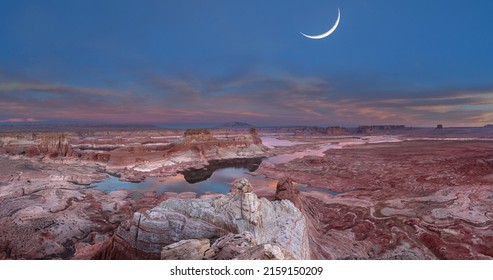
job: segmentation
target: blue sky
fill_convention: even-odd
[[[439,123],[452,126],[493,124],[493,19],[493,1],[363,1],[235,1],[7,1],[0,2],[0,122],[79,122],[189,124],[244,121],[259,125],[286,124],[328,125],[403,124],[414,126],[433,126]],[[319,34],[328,30],[337,19],[337,7],[341,12],[341,20],[335,32],[325,39],[312,41],[298,33]]]

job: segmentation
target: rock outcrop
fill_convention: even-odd
[[[133,211],[133,201],[127,198],[129,193],[121,190],[108,193],[92,189],[85,185],[76,184],[71,181],[83,182],[104,179],[95,166],[81,166],[77,167],[30,161],[23,159],[16,160],[0,158],[0,182],[9,182],[5,184],[0,183],[0,258],[17,259],[65,259],[72,258],[75,251],[96,243],[108,237],[113,230],[117,228],[120,223],[132,217]]]
[[[257,239],[248,230],[239,234],[229,234],[219,238],[210,246],[210,239],[195,239],[183,240],[164,247],[161,252],[161,259],[166,260],[200,260],[204,259],[215,260],[230,260],[234,259],[241,260],[283,260],[294,259],[294,256],[280,245],[274,242],[268,243],[258,244]]]
[[[247,231],[239,234],[229,234],[220,238],[214,242],[209,250],[205,252],[205,259],[226,260],[234,259],[245,260],[265,260],[270,259],[281,260],[294,259],[294,256],[288,251],[283,248],[280,244],[273,242],[258,244],[258,242],[251,232]]]
[[[356,133],[364,133],[366,134],[371,133],[377,131],[389,131],[402,130],[409,129],[404,125],[372,125],[368,126],[366,125],[364,126],[359,126],[356,131],[358,132]]]
[[[205,142],[209,142],[214,141],[216,140],[208,129],[187,129],[184,134],[184,142],[185,144],[189,144]]]
[[[297,208],[302,211],[302,202],[300,198],[300,194],[299,190],[296,189],[291,178],[290,177],[286,177],[280,179],[277,184],[275,198],[277,200],[283,200],[285,199],[291,201],[295,206]]]
[[[25,155],[30,157],[39,156],[47,156],[51,158],[61,156],[72,156],[73,151],[69,144],[67,135],[64,133],[30,133],[28,134],[19,135],[16,137],[5,137],[1,146],[3,146],[6,154],[13,155]]]
[[[135,172],[145,173],[170,172],[180,172],[187,169],[194,168],[201,168],[206,165],[211,161],[229,159],[252,158],[265,157],[267,149],[263,144],[256,130],[252,128],[249,133],[244,133],[228,135],[213,136],[209,130],[205,129],[191,129],[186,131],[183,139],[176,143],[171,144],[165,149],[160,151],[161,157],[153,160],[147,160],[131,163],[127,161],[122,165],[116,161],[110,162],[114,167],[125,167],[128,173]],[[118,170],[113,171],[118,173]]]
[[[224,258],[225,256],[243,258],[247,256],[267,258],[278,258],[282,256],[287,258],[306,259],[310,257],[310,249],[308,245],[308,236],[305,219],[301,212],[288,200],[270,201],[264,198],[259,198],[253,193],[248,191],[249,182],[244,179],[237,183],[238,192],[211,198],[187,199],[170,199],[163,202],[158,206],[144,213],[135,213],[133,219],[123,223],[116,231],[112,245],[102,255],[112,259],[156,259],[162,256],[163,247],[166,247],[165,256],[173,256],[172,250],[185,244],[170,245],[183,240],[198,239],[219,240],[211,246],[213,252],[208,258]],[[248,241],[250,252],[241,252],[234,254],[221,243],[219,238],[227,236],[230,234],[243,234],[243,237],[253,237]],[[192,244],[192,248],[201,247],[191,242],[183,242],[188,246]]]
[[[327,135],[334,136],[347,135],[351,134],[351,131],[348,129],[343,127],[337,126],[333,127],[327,127]]]
[[[182,240],[164,247],[161,252],[161,259],[166,260],[197,260],[204,259],[206,251],[210,249],[210,240],[205,238],[201,239],[194,239]]]
[[[265,156],[267,149],[262,143],[261,139],[254,127],[248,130],[223,132],[213,131],[206,129],[187,129],[180,138],[176,131],[158,130],[143,132],[130,131],[81,133],[67,132],[11,133],[0,134],[0,154],[5,154],[11,156],[22,156],[51,160],[88,163],[97,162],[104,166],[106,170],[120,175],[123,179],[132,180],[136,178],[152,175],[171,175],[193,168],[200,168],[215,160],[256,158]]]

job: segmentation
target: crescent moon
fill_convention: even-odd
[[[302,32],[300,32],[302,35],[308,38],[313,39],[322,39],[328,36],[334,32],[338,26],[340,19],[340,11],[338,7],[338,15],[337,19],[335,23],[332,27],[331,29],[324,33],[319,35],[315,35],[313,36],[305,34]]]

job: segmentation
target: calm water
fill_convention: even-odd
[[[261,157],[254,159],[245,159],[214,161],[210,162],[210,165],[203,169],[193,169],[177,175],[162,178],[154,177],[148,177],[144,182],[132,182],[120,181],[118,178],[111,175],[109,179],[92,184],[95,188],[109,192],[120,189],[130,189],[140,191],[155,191],[159,194],[166,192],[194,192],[198,194],[202,194],[210,192],[221,193],[229,193],[232,187],[230,183],[239,178],[244,177],[255,187],[270,187],[275,188],[277,184],[277,180],[269,179],[262,175],[254,176],[247,173],[256,170],[262,161]],[[328,149],[330,145],[322,145],[320,148],[292,154],[275,156],[264,160],[275,164],[289,161],[295,158],[302,157],[308,155],[323,155],[323,152]],[[300,191],[318,191],[334,195],[338,194],[335,192],[319,188],[309,187],[298,183],[296,186]],[[299,143],[282,140],[278,142],[268,139],[272,145],[295,145]]]
[[[179,174],[175,176],[163,178],[149,177],[143,182],[133,182],[121,181],[116,177],[109,175],[111,177],[104,181],[92,184],[98,189],[108,192],[120,189],[127,189],[141,191],[156,191],[158,195],[167,192],[194,192],[200,195],[210,192],[219,193],[229,193],[232,187],[230,183],[239,178],[244,177],[255,187],[268,187],[275,188],[277,184],[277,180],[269,179],[262,175],[258,176],[253,176],[246,173],[249,170],[242,168],[223,168],[215,171],[207,180],[194,183],[190,183],[186,181],[183,174]],[[339,194],[336,192],[319,188],[311,187],[301,184],[296,184],[296,188],[301,191],[317,191],[334,195]]]
[[[285,140],[281,140],[273,137],[261,137],[262,141],[262,143],[266,146],[270,148],[272,148],[276,146],[291,146],[301,144],[306,144],[306,143],[294,141]]]
[[[266,161],[274,164],[278,164],[288,162],[297,158],[302,158],[305,156],[323,156],[325,151],[331,147],[331,144],[325,144],[318,147],[320,148],[314,149],[308,149],[304,151],[292,153],[290,154],[283,154],[271,157],[267,159],[266,160]]]
[[[121,181],[116,177],[110,175],[110,178],[104,181],[93,184],[96,188],[109,192],[120,189],[128,189],[144,191],[155,191],[159,194],[166,192],[194,192],[199,194],[203,194],[208,192],[227,193],[230,191],[231,187],[229,183],[240,177],[245,177],[244,173],[246,169],[240,168],[224,168],[215,171],[209,178],[203,181],[192,183],[187,182],[183,174],[179,174],[175,176],[171,176],[163,178],[153,177],[148,177],[144,182],[131,182]]]

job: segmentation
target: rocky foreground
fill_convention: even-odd
[[[266,150],[254,128],[245,133],[213,134],[207,130],[187,130],[183,136],[176,135],[176,131],[161,130],[139,131],[121,131],[51,132],[28,133],[24,132],[11,132],[0,134],[0,258],[17,259],[33,259],[72,258],[76,252],[109,239],[121,223],[131,218],[136,211],[145,211],[172,197],[196,197],[195,193],[165,193],[157,197],[155,192],[139,193],[124,190],[107,193],[91,188],[90,184],[108,177],[108,172],[120,175],[122,179],[137,181],[151,175],[160,176],[173,175],[191,168],[202,167],[212,160],[236,158],[250,158],[264,155]]]
[[[118,191],[110,193],[89,189],[89,186],[80,184],[104,178],[96,166],[82,165],[68,165],[39,162],[34,162],[28,159],[18,159],[0,158],[0,258],[15,259],[44,259],[71,258],[78,248],[92,243],[104,241],[117,226],[131,216],[135,208],[126,191]]]
[[[295,259],[493,259],[493,140],[435,139],[353,145],[345,145],[338,139],[313,138],[293,147],[264,148],[255,129],[241,135],[231,132],[219,134],[204,130],[191,130],[181,136],[174,132],[152,131],[146,133],[117,131],[80,134],[43,132],[38,134],[12,133],[0,135],[0,259]],[[106,178],[106,172],[114,172],[129,180],[142,180],[144,176],[168,175],[191,168],[198,168],[218,159],[254,157],[267,154],[297,152],[333,141],[333,146],[322,156],[309,156],[277,164],[263,162],[255,172],[279,181],[276,188],[259,198],[255,193],[257,187],[243,181],[237,181],[235,192],[226,195],[209,194],[199,197],[194,193],[165,193],[157,196],[155,192],[137,193],[123,190],[107,193],[91,188],[89,184]],[[293,181],[316,188],[300,192]],[[322,190],[335,191],[337,196]]]
[[[113,238],[107,241],[105,245],[96,247],[97,252],[93,258],[112,259],[155,259],[160,257],[164,259],[308,259],[310,255],[310,249],[308,241],[308,234],[305,218],[301,212],[288,200],[269,201],[264,198],[258,198],[252,191],[252,187],[245,178],[237,182],[235,192],[208,198],[176,199],[169,199],[144,213],[136,213],[132,219],[124,223],[117,229]]]

